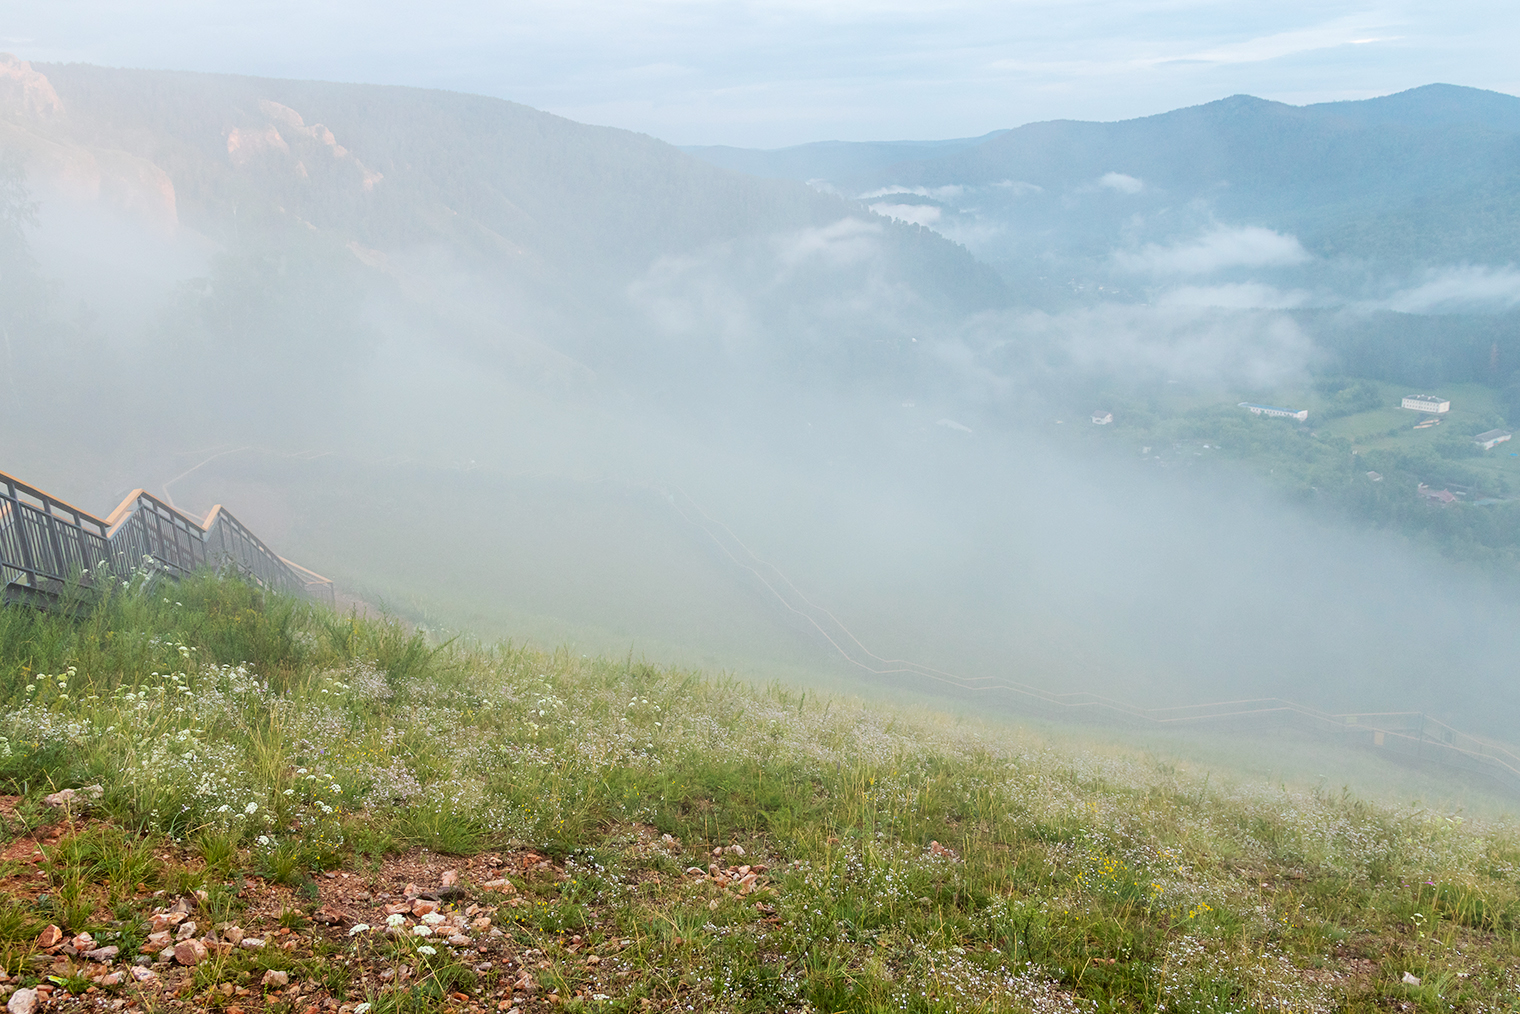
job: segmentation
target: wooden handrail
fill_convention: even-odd
[[[334,600],[332,581],[280,557],[219,503],[203,518],[197,518],[139,487],[130,492],[104,520],[0,471],[0,583],[9,598],[17,597],[12,588],[25,588],[27,597],[56,597],[68,582],[104,562],[121,577],[148,561],[156,569],[177,578],[205,566],[234,569],[264,587]]]

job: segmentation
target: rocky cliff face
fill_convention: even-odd
[[[31,64],[10,54],[0,53],[0,109],[6,113],[31,119],[45,121],[63,113],[63,104],[47,78],[32,68]]]
[[[67,108],[48,78],[25,61],[0,52],[0,156],[21,162],[33,191],[46,202],[59,201],[73,205],[85,205],[125,216],[160,233],[173,233],[179,225],[176,190],[168,173],[152,161],[116,148],[95,145],[73,138]]]

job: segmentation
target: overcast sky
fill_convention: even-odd
[[[553,3],[361,0],[0,0],[0,48],[29,59],[439,87],[504,97],[582,121],[640,130],[676,143],[773,147],[810,141],[957,137],[1049,118],[1117,119],[1154,113],[1242,92],[1294,103],[1372,96],[1439,81],[1520,93],[1520,4],[1498,0],[1381,3],[1215,0],[955,0],[940,2],[836,0],[557,0]]]

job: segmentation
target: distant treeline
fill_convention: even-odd
[[[1365,314],[1328,310],[1298,311],[1297,318],[1318,344],[1335,357],[1329,371],[1349,376],[1370,378],[1426,389],[1446,383],[1478,383],[1507,391],[1509,421],[1520,420],[1520,309],[1497,315],[1415,315],[1388,311]]]

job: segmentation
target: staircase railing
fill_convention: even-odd
[[[48,598],[60,595],[71,576],[87,585],[94,584],[93,573],[102,567],[111,568],[114,556],[105,521],[0,472],[0,585],[7,598]]]
[[[0,471],[0,584],[6,599],[48,600],[60,597],[71,580],[87,589],[97,587],[102,571],[119,580],[145,564],[176,579],[203,568],[234,571],[262,587],[289,594],[303,594],[332,604],[335,592],[331,580],[281,558],[220,504],[201,521],[141,489],[132,491],[104,521]]]

